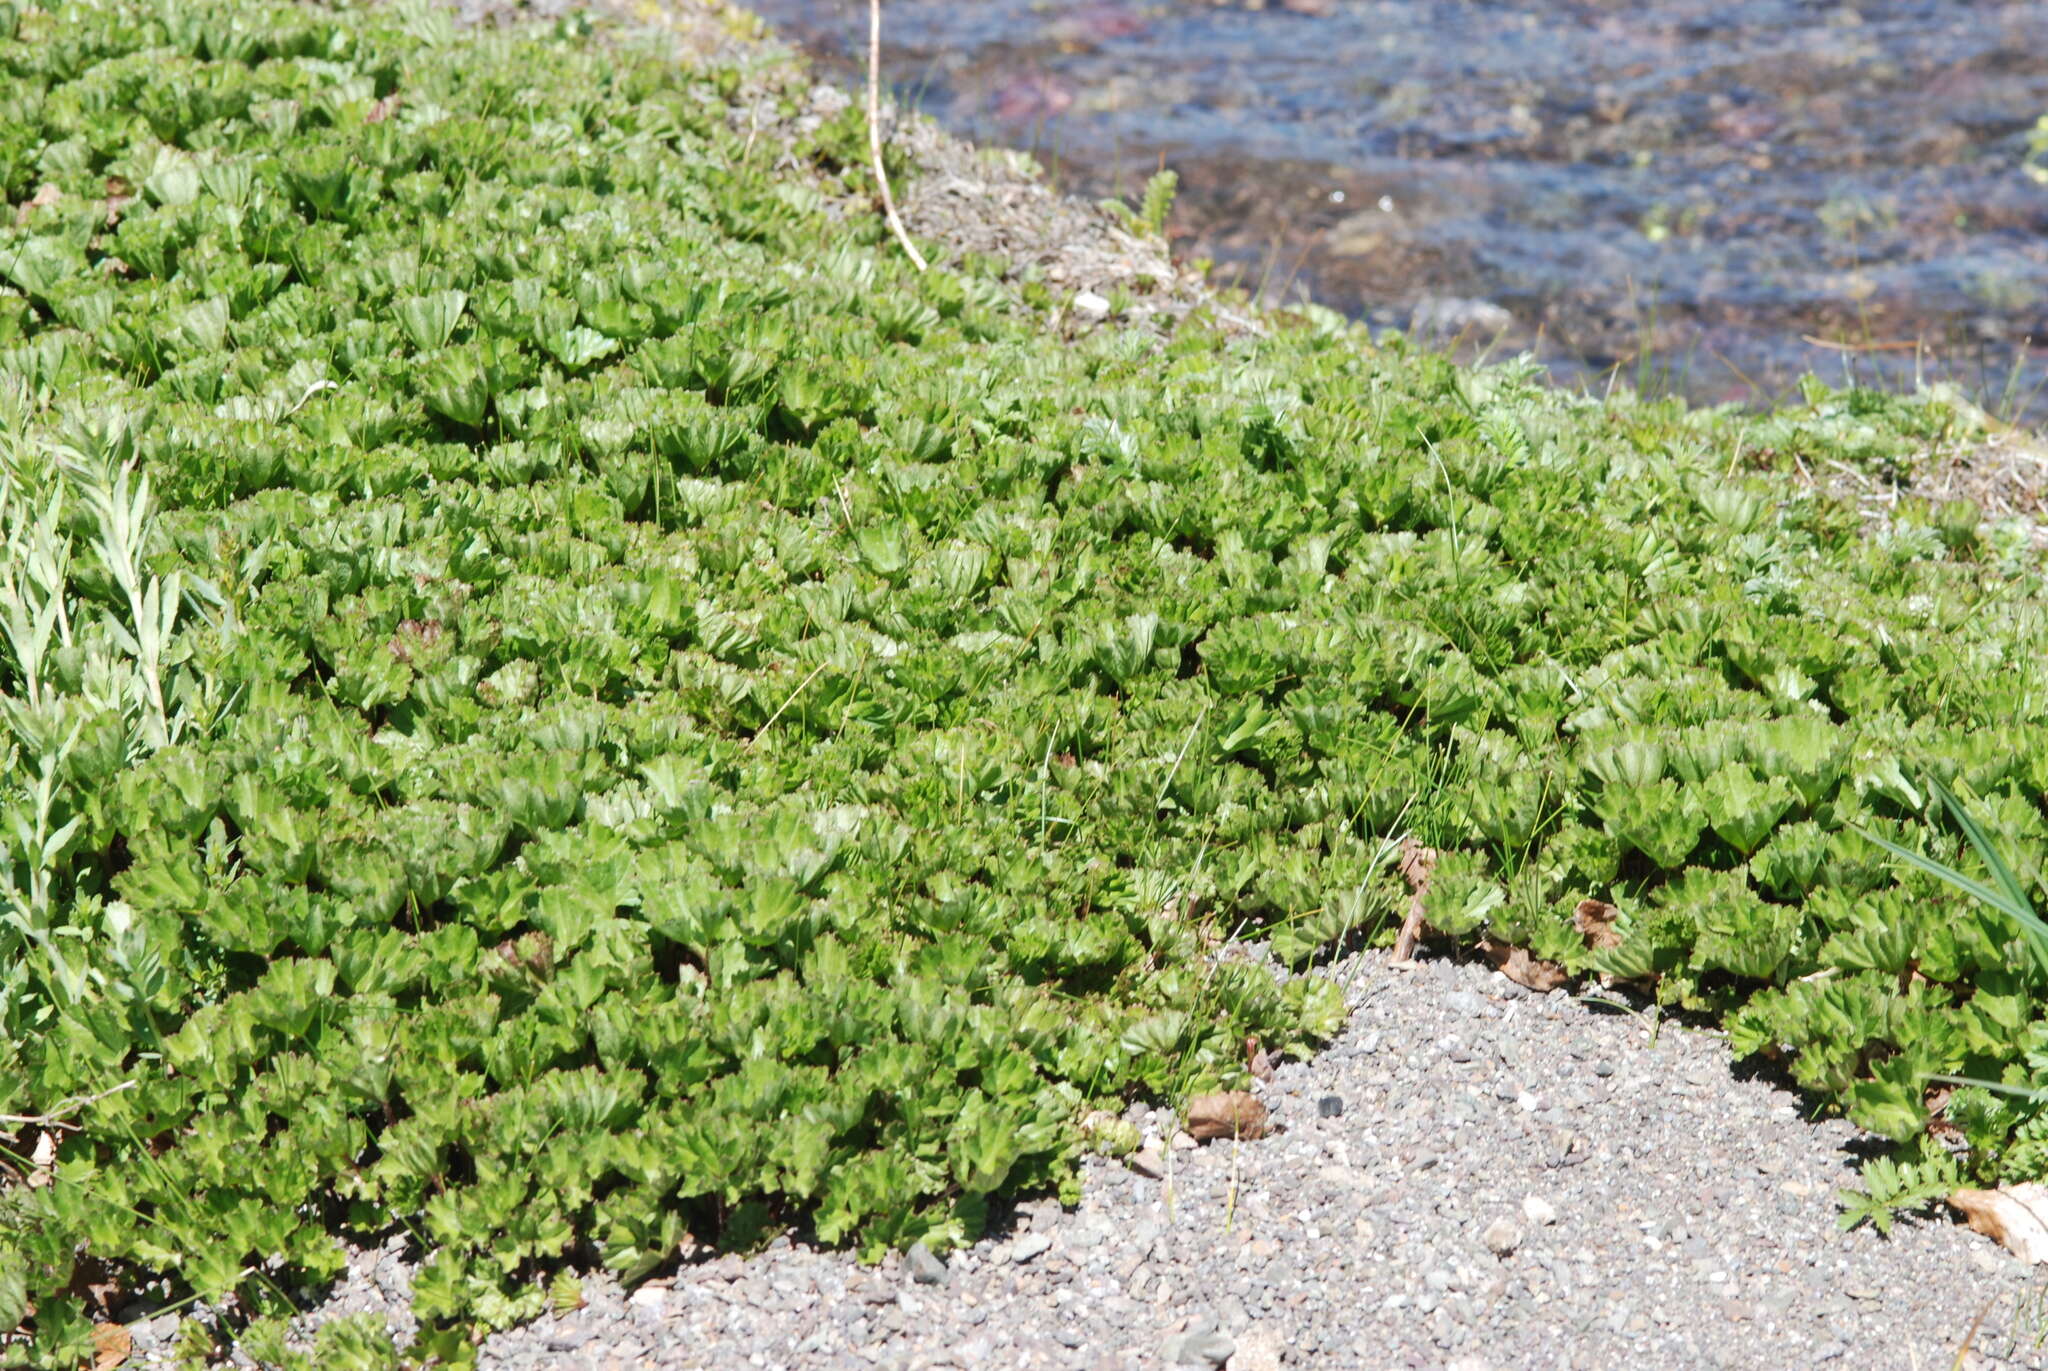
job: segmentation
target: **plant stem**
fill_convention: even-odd
[[[879,189],[888,226],[919,273],[927,270],[927,263],[908,235],[897,210],[885,169],[880,124],[880,45],[881,15],[880,0],[869,0],[869,30],[867,95],[869,139],[872,167]]]

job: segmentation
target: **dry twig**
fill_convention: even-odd
[[[20,1127],[69,1128],[75,1131],[77,1126],[69,1123],[67,1116],[89,1105],[136,1086],[137,1080],[130,1079],[116,1086],[89,1096],[79,1097],[64,1101],[48,1113],[31,1116],[0,1114],[0,1123]]]
[[[1425,899],[1430,878],[1438,856],[1437,850],[1424,846],[1411,837],[1403,840],[1399,857],[1399,872],[1411,887],[1410,905],[1393,949],[1391,964],[1397,967],[1412,966],[1414,953],[1425,930]]]
[[[869,0],[870,23],[868,58],[867,105],[871,161],[889,227],[918,271],[926,271],[927,263],[908,235],[894,201],[883,160],[883,148],[880,127],[880,39],[881,17],[880,0]]]

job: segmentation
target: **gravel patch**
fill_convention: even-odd
[[[584,1277],[585,1306],[490,1337],[479,1350],[481,1370],[759,1367],[803,1371],[1003,1367],[1090,1371],[1177,1367],[1262,1371],[1299,1367],[1504,1371],[1514,1368],[1897,1368],[1901,1371],[2048,1367],[2048,1280],[1945,1219],[1839,1234],[1833,1197],[1872,1142],[1841,1120],[1809,1124],[1798,1096],[1734,1070],[1716,1035],[1522,988],[1482,965],[1427,961],[1403,972],[1373,951],[1332,970],[1349,984],[1355,1012],[1343,1035],[1311,1062],[1285,1062],[1255,1088],[1279,1129],[1257,1143],[1193,1145],[1162,1111],[1132,1108],[1160,1176],[1105,1158],[1086,1162],[1083,1201],[1070,1211],[1049,1197],[1022,1201],[987,1238],[959,1252],[892,1254],[876,1267],[780,1238],[759,1256],[699,1259],[629,1292],[601,1272]],[[348,1273],[303,1324],[380,1309],[395,1335],[408,1332],[409,1255],[396,1243],[355,1254]],[[169,1332],[153,1328],[138,1360],[160,1363]]]
[[[1846,1122],[1805,1123],[1800,1099],[1763,1080],[1738,1078],[1716,1036],[1519,988],[1487,967],[1437,962],[1395,972],[1375,952],[1335,972],[1355,978],[1353,1022],[1314,1062],[1283,1064],[1257,1089],[1282,1131],[1257,1143],[1174,1146],[1168,1116],[1133,1111],[1171,1169],[1159,1180],[1107,1159],[1088,1162],[1083,1203],[1024,1202],[1007,1230],[946,1258],[938,1282],[917,1254],[864,1270],[850,1256],[780,1243],[758,1258],[708,1260],[634,1292],[623,1332],[617,1292],[594,1280],[589,1308],[491,1338],[480,1365],[502,1371],[561,1364],[563,1342],[587,1332],[578,1366],[834,1368],[1038,1367],[1101,1371],[1164,1366],[1442,1368],[1951,1367],[1976,1325],[1964,1366],[2045,1366],[2042,1277],[1948,1221],[1901,1223],[1890,1238],[1837,1231],[1833,1189],[1854,1182],[1855,1154],[1868,1144]]]

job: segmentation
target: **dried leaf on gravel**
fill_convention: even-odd
[[[1189,1101],[1184,1129],[1191,1137],[1203,1141],[1225,1137],[1234,1137],[1247,1140],[1263,1137],[1268,1131],[1268,1114],[1264,1105],[1249,1092],[1231,1091],[1213,1093],[1196,1097]]]
[[[1620,911],[1615,905],[1599,900],[1587,899],[1581,901],[1574,911],[1573,922],[1588,951],[1599,951],[1618,947],[1622,941],[1621,935],[1613,926]]]
[[[1565,984],[1569,979],[1569,973],[1559,964],[1536,958],[1525,948],[1510,946],[1489,936],[1480,939],[1480,950],[1496,968],[1517,984],[1539,993],[1547,993]]]
[[[1411,837],[1404,839],[1399,850],[1398,871],[1412,889],[1410,905],[1394,946],[1392,960],[1395,965],[1411,964],[1414,952],[1427,926],[1424,919],[1424,903],[1431,876],[1438,858],[1437,850],[1420,844]]]
[[[97,1323],[92,1326],[92,1340],[94,1348],[93,1371],[110,1371],[127,1360],[132,1349],[132,1339],[124,1326],[111,1323]]]
[[[2048,1260],[2048,1184],[2029,1182],[1993,1190],[1962,1188],[1950,1193],[1949,1204],[1964,1215],[1970,1228],[1996,1240],[2021,1259],[2034,1265]]]

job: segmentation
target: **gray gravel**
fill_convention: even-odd
[[[585,1278],[586,1307],[489,1338],[480,1353],[484,1371],[548,1368],[1047,1368],[1120,1371],[1176,1365],[1250,1371],[1305,1367],[1507,1371],[1511,1368],[1953,1368],[1981,1311],[1964,1367],[2048,1367],[2045,1278],[1947,1220],[1901,1223],[1890,1237],[1837,1231],[1833,1188],[1853,1182],[1859,1135],[1844,1122],[1806,1123],[1797,1098],[1764,1081],[1737,1079],[1716,1036],[1587,1005],[1562,993],[1535,997],[1484,967],[1436,962],[1397,972],[1372,952],[1332,972],[1349,980],[1356,1011],[1344,1035],[1311,1063],[1284,1063],[1257,1089],[1282,1131],[1254,1144],[1172,1142],[1168,1116],[1134,1108],[1168,1174],[1151,1179],[1119,1161],[1090,1160],[1082,1204],[1068,1212],[1051,1199],[1022,1203],[1010,1227],[962,1252],[889,1258],[877,1268],[780,1240],[759,1257],[705,1260],[627,1293],[601,1274]],[[404,1332],[404,1267],[396,1249],[365,1253],[308,1322],[380,1308]]]

